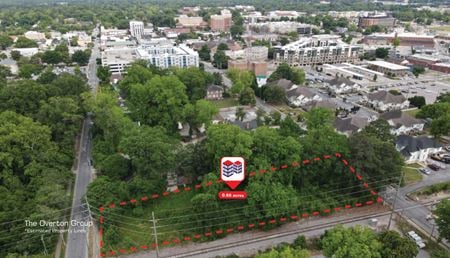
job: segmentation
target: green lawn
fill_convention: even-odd
[[[450,25],[445,25],[447,26],[435,26],[430,28],[430,29],[439,31],[443,31],[450,32]]]
[[[422,174],[416,169],[418,168],[404,167],[403,166],[404,176],[404,184],[407,185],[412,184],[418,182],[422,180]]]
[[[224,108],[229,107],[238,106],[239,104],[237,100],[230,98],[226,98],[228,99],[216,100],[210,100],[210,102],[214,104],[217,108]]]
[[[406,167],[419,168],[423,168],[423,166],[417,163],[410,163],[412,164],[407,164]]]
[[[402,111],[414,117],[416,116],[416,114],[421,110],[419,109],[411,109],[413,110]]]

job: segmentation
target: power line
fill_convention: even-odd
[[[176,218],[193,216],[197,216],[214,213],[225,213],[233,210],[237,210],[255,207],[255,205],[248,205],[246,206],[239,207],[228,209],[224,209],[211,212],[196,213],[189,215],[167,218],[163,220],[167,220]],[[202,223],[206,221],[216,220],[226,218],[237,216],[241,216],[243,214],[234,214],[236,215],[231,215],[212,218],[196,221],[176,223],[172,223],[160,226],[157,228],[172,226],[177,225],[181,225],[195,223]],[[296,198],[291,198],[287,199],[282,200],[284,201],[289,200],[293,200],[297,201],[302,204],[307,204],[317,202],[317,200],[311,200],[306,202],[299,200]],[[351,192],[337,196],[341,197],[367,191],[365,190],[361,190],[359,191]],[[255,214],[266,211],[277,210],[278,208],[272,209],[265,209],[256,211],[251,213],[246,214]],[[105,219],[110,220],[124,224],[135,226],[137,224],[123,223],[118,219],[107,218]],[[323,198],[320,201],[331,199],[335,199],[337,197],[335,196],[331,197]],[[281,201],[273,201],[271,202],[265,202],[268,204],[276,204]],[[371,194],[360,196],[358,197],[365,197],[374,196]],[[132,217],[126,217],[129,218],[134,218]],[[117,213],[113,215],[118,215]],[[120,215],[124,217],[124,215]]]
[[[54,211],[47,213],[46,213],[35,215],[37,217],[45,216],[45,215],[57,213],[71,209],[72,209],[72,206],[70,207],[59,210]],[[31,215],[24,218],[18,219],[12,221],[8,221],[6,222],[0,223],[0,226],[2,226],[6,224],[10,224],[14,222],[21,221],[22,221],[29,218],[33,217],[35,216],[34,215]],[[85,205],[83,204],[78,206],[74,206],[75,208],[77,207],[81,207]]]
[[[349,189],[362,187],[362,185],[354,185],[350,187],[336,189],[328,191],[322,192],[320,193],[323,194],[327,194],[339,191],[341,191]],[[372,184],[382,182],[391,181],[392,179],[396,179],[399,177],[393,177],[389,178],[386,178],[386,179],[369,182],[368,183],[368,184]],[[162,211],[162,212],[170,212],[182,210],[188,210],[194,208],[192,207],[187,207],[189,208],[169,209]],[[227,203],[242,202],[241,200],[230,200],[232,201],[227,201]],[[130,218],[134,218],[132,217],[118,214],[114,214],[121,217]],[[300,196],[302,197],[315,196],[317,195],[311,194],[310,195]],[[147,221],[146,219],[135,218],[133,219],[138,220]],[[161,220],[167,220],[175,217],[171,217],[169,218],[159,219]],[[100,210],[98,208],[91,206],[91,208],[98,210]],[[365,191],[370,191],[370,189],[365,189]],[[339,184],[334,184],[337,185],[341,185]],[[181,217],[185,217],[183,216],[178,216]],[[388,185],[384,185],[382,186],[386,186]],[[380,187],[381,186],[377,187],[380,188]],[[157,211],[160,212],[161,212],[161,211]]]

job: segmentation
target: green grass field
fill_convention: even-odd
[[[413,110],[402,111],[414,117],[416,117],[416,114],[421,110],[419,109],[411,109]]]
[[[228,99],[216,100],[211,100],[210,102],[214,104],[218,109],[223,108],[235,106],[238,106],[239,104],[237,100],[230,98],[226,98]]]
[[[447,26],[435,26],[430,28],[430,29],[439,31],[443,31],[450,32],[450,25],[445,25]]]
[[[404,184],[407,185],[412,184],[418,182],[422,180],[422,175],[418,170],[417,168],[407,167],[403,167],[404,175]],[[410,166],[409,164],[408,166]]]

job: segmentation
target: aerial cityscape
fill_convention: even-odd
[[[266,258],[450,258],[450,2],[446,0],[277,0],[113,0],[20,0],[0,0],[0,233],[0,258],[92,258],[105,257],[138,258],[183,257]]]

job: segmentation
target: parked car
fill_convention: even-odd
[[[430,175],[431,173],[432,172],[428,169],[426,168],[420,168],[419,171],[427,175]]]
[[[441,168],[435,164],[428,164],[428,167],[433,170],[436,171],[437,171]]]

